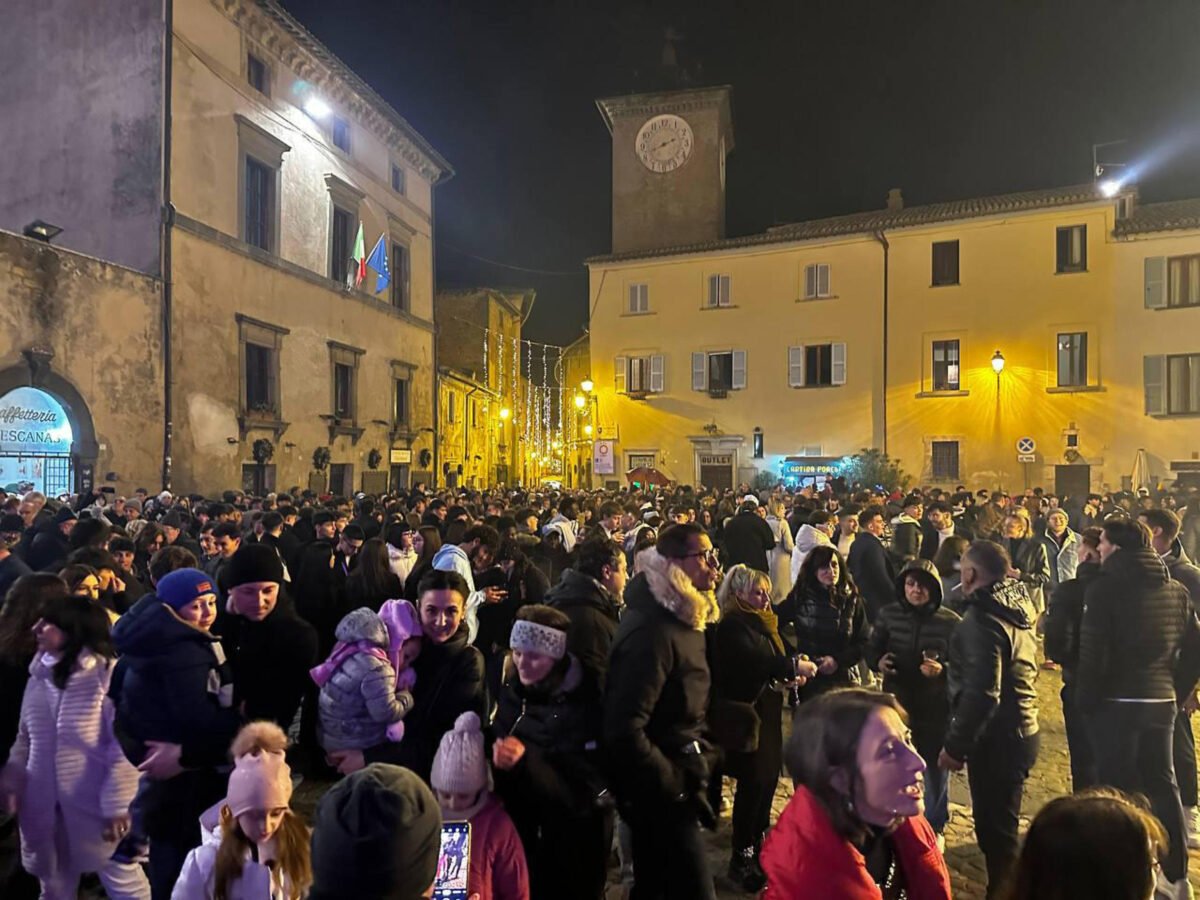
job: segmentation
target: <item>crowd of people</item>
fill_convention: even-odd
[[[466,872],[467,897],[483,900],[599,899],[618,881],[634,900],[716,898],[703,833],[729,818],[731,854],[724,876],[738,890],[773,900],[809,897],[938,900],[952,896],[944,849],[950,773],[965,769],[989,899],[1189,897],[1187,848],[1200,847],[1193,714],[1200,705],[1200,569],[1190,562],[1200,540],[1200,496],[1176,490],[1067,497],[926,489],[905,493],[833,482],[805,489],[533,492],[503,488],[344,498],[295,491],[258,497],[231,490],[218,499],[162,493],[6,496],[0,507],[0,895],[74,898],[82,878],[96,878],[111,899],[419,898]],[[1024,785],[1040,754],[1037,676],[1058,668],[1074,792],[1044,806],[1021,844],[1018,829]],[[300,779],[330,784],[310,821],[290,807]],[[795,786],[785,810],[771,821],[781,775]],[[728,817],[723,785],[735,782]]]

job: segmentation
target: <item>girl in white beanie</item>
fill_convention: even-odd
[[[241,729],[230,750],[236,764],[230,775],[226,799],[201,815],[203,843],[188,854],[171,900],[301,900],[312,883],[308,827],[289,807],[292,791],[291,773],[284,756],[288,737],[272,722],[254,722]]]
[[[479,716],[473,710],[459,715],[453,730],[443,735],[433,763],[430,782],[441,807],[444,822],[467,821],[471,824],[469,855],[469,894],[481,900],[529,900],[530,894],[528,871],[523,847],[513,823],[492,791],[492,779],[485,752]]]

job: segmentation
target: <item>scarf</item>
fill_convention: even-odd
[[[766,630],[769,638],[780,655],[786,655],[786,651],[778,629],[778,616],[769,604],[763,609],[758,609],[744,604],[740,598],[735,596],[736,605],[739,611],[758,619]]]
[[[356,653],[366,653],[388,662],[388,654],[383,649],[368,641],[361,641],[350,643],[339,641],[335,645],[329,659],[310,670],[310,675],[318,686],[324,686],[332,677],[341,664]]]

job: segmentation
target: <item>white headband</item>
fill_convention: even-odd
[[[527,620],[518,620],[513,623],[509,644],[513,651],[534,652],[560,660],[567,654],[567,636],[565,632]]]

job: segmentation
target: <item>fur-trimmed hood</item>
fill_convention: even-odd
[[[707,625],[714,623],[719,619],[719,608],[715,592],[698,590],[681,568],[675,565],[655,548],[646,548],[637,556],[640,569],[645,575],[651,592],[656,602],[686,625],[697,631],[703,631]]]

